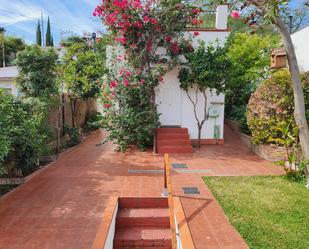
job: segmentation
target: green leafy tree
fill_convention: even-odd
[[[98,84],[99,78],[106,73],[105,62],[103,58],[97,53],[92,50],[84,43],[76,43],[68,47],[67,53],[64,59],[63,70],[63,78],[68,93],[71,100],[72,115],[72,119],[73,127],[77,127],[76,120],[77,110],[76,108],[77,100],[90,98],[94,98],[98,96],[100,92],[100,88]]]
[[[246,119],[245,114],[249,98],[261,81],[268,77],[269,73],[270,55],[272,49],[278,45],[278,41],[277,37],[263,36],[256,34],[236,33],[230,37],[226,45],[227,49],[227,56],[231,63],[231,66],[226,73],[227,80],[226,83],[226,98],[225,113],[228,118],[242,122],[244,132],[247,132],[246,125]]]
[[[46,33],[46,45],[47,47],[52,46],[53,46],[53,41],[52,41],[53,39],[51,34],[51,30],[50,19],[48,16],[47,28]]]
[[[203,126],[208,117],[207,107],[208,95],[209,92],[218,94],[223,92],[226,80],[225,73],[230,66],[230,62],[225,55],[226,51],[224,47],[210,45],[206,47],[203,42],[194,52],[185,53],[186,62],[185,67],[181,69],[179,73],[180,85],[181,87],[186,93],[193,106],[194,115],[197,123],[198,133],[198,146],[201,146],[201,134]],[[203,115],[199,117],[197,109],[198,108],[199,98],[203,98]],[[201,93],[202,97],[198,97]]]
[[[18,86],[20,90],[25,96],[30,97],[37,97],[57,95],[58,93],[58,86],[56,78],[57,76],[57,69],[56,64],[57,56],[53,49],[46,50],[42,49],[38,46],[28,46],[25,50],[18,53],[15,62],[19,69],[19,75],[17,79]]]
[[[6,65],[6,66],[10,66],[12,65],[17,53],[20,51],[24,50],[26,46],[25,42],[20,38],[12,36],[0,36],[0,42],[2,38],[4,42],[4,54]],[[3,58],[2,45],[2,41],[1,44],[0,63],[0,67],[3,67]]]
[[[290,73],[292,80],[292,85],[294,100],[294,115],[295,121],[299,130],[299,136],[300,144],[304,158],[307,162],[309,159],[309,130],[306,118],[305,102],[304,97],[304,92],[302,87],[300,73],[295,51],[295,50],[288,27],[284,21],[283,14],[288,3],[288,0],[245,0],[243,1],[233,1],[239,9],[241,9],[246,21],[251,25],[259,24],[259,21],[262,20],[261,25],[265,25],[265,22],[272,24],[276,29],[280,35],[284,46],[286,50]],[[308,189],[309,187],[309,165],[307,165],[306,170]],[[307,5],[308,1],[304,4]]]
[[[40,46],[42,46],[42,34],[41,30],[40,21],[38,21],[36,32],[36,44]]]
[[[5,175],[10,177],[21,176],[29,174],[38,166],[37,163],[39,157],[50,135],[50,134],[46,129],[45,121],[47,109],[46,104],[36,99],[17,100],[11,95],[0,89],[0,128],[0,175]]]

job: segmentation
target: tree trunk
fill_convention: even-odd
[[[300,143],[303,155],[306,160],[309,160],[309,134],[308,125],[305,114],[305,108],[304,95],[300,75],[299,68],[297,60],[293,43],[290,34],[281,18],[277,17],[274,24],[278,29],[282,37],[287,53],[289,68],[291,75],[292,81],[292,85],[294,97],[294,113],[295,121],[298,127],[299,131],[299,135]],[[306,169],[307,181],[309,185],[309,165],[307,165]]]
[[[72,126],[73,128],[77,128],[76,115],[76,100],[74,99],[71,100],[71,104],[72,120]]]
[[[198,146],[200,149],[201,145],[201,140],[202,128],[203,126],[202,125],[198,125]]]

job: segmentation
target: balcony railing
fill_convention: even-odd
[[[212,29],[216,28],[216,13],[218,13],[214,10],[205,10],[201,12],[200,13],[197,19],[188,24],[187,27],[188,30],[197,30],[208,29]]]

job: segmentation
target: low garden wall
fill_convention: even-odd
[[[245,134],[241,133],[240,128],[240,126],[238,122],[226,119],[225,120],[225,124],[229,126],[233,131],[239,135],[242,142],[256,154],[262,158],[269,161],[274,162],[283,161],[281,160],[286,160],[286,151],[284,147],[279,146],[272,144],[261,144],[257,145],[252,143],[251,138],[251,137]]]

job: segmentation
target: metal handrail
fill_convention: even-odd
[[[175,217],[175,213],[173,199],[172,189],[171,174],[171,170],[169,156],[168,154],[164,154],[164,188],[167,189],[168,197],[168,203],[170,214],[170,226],[172,234],[172,249],[177,249],[177,243],[176,230]]]

